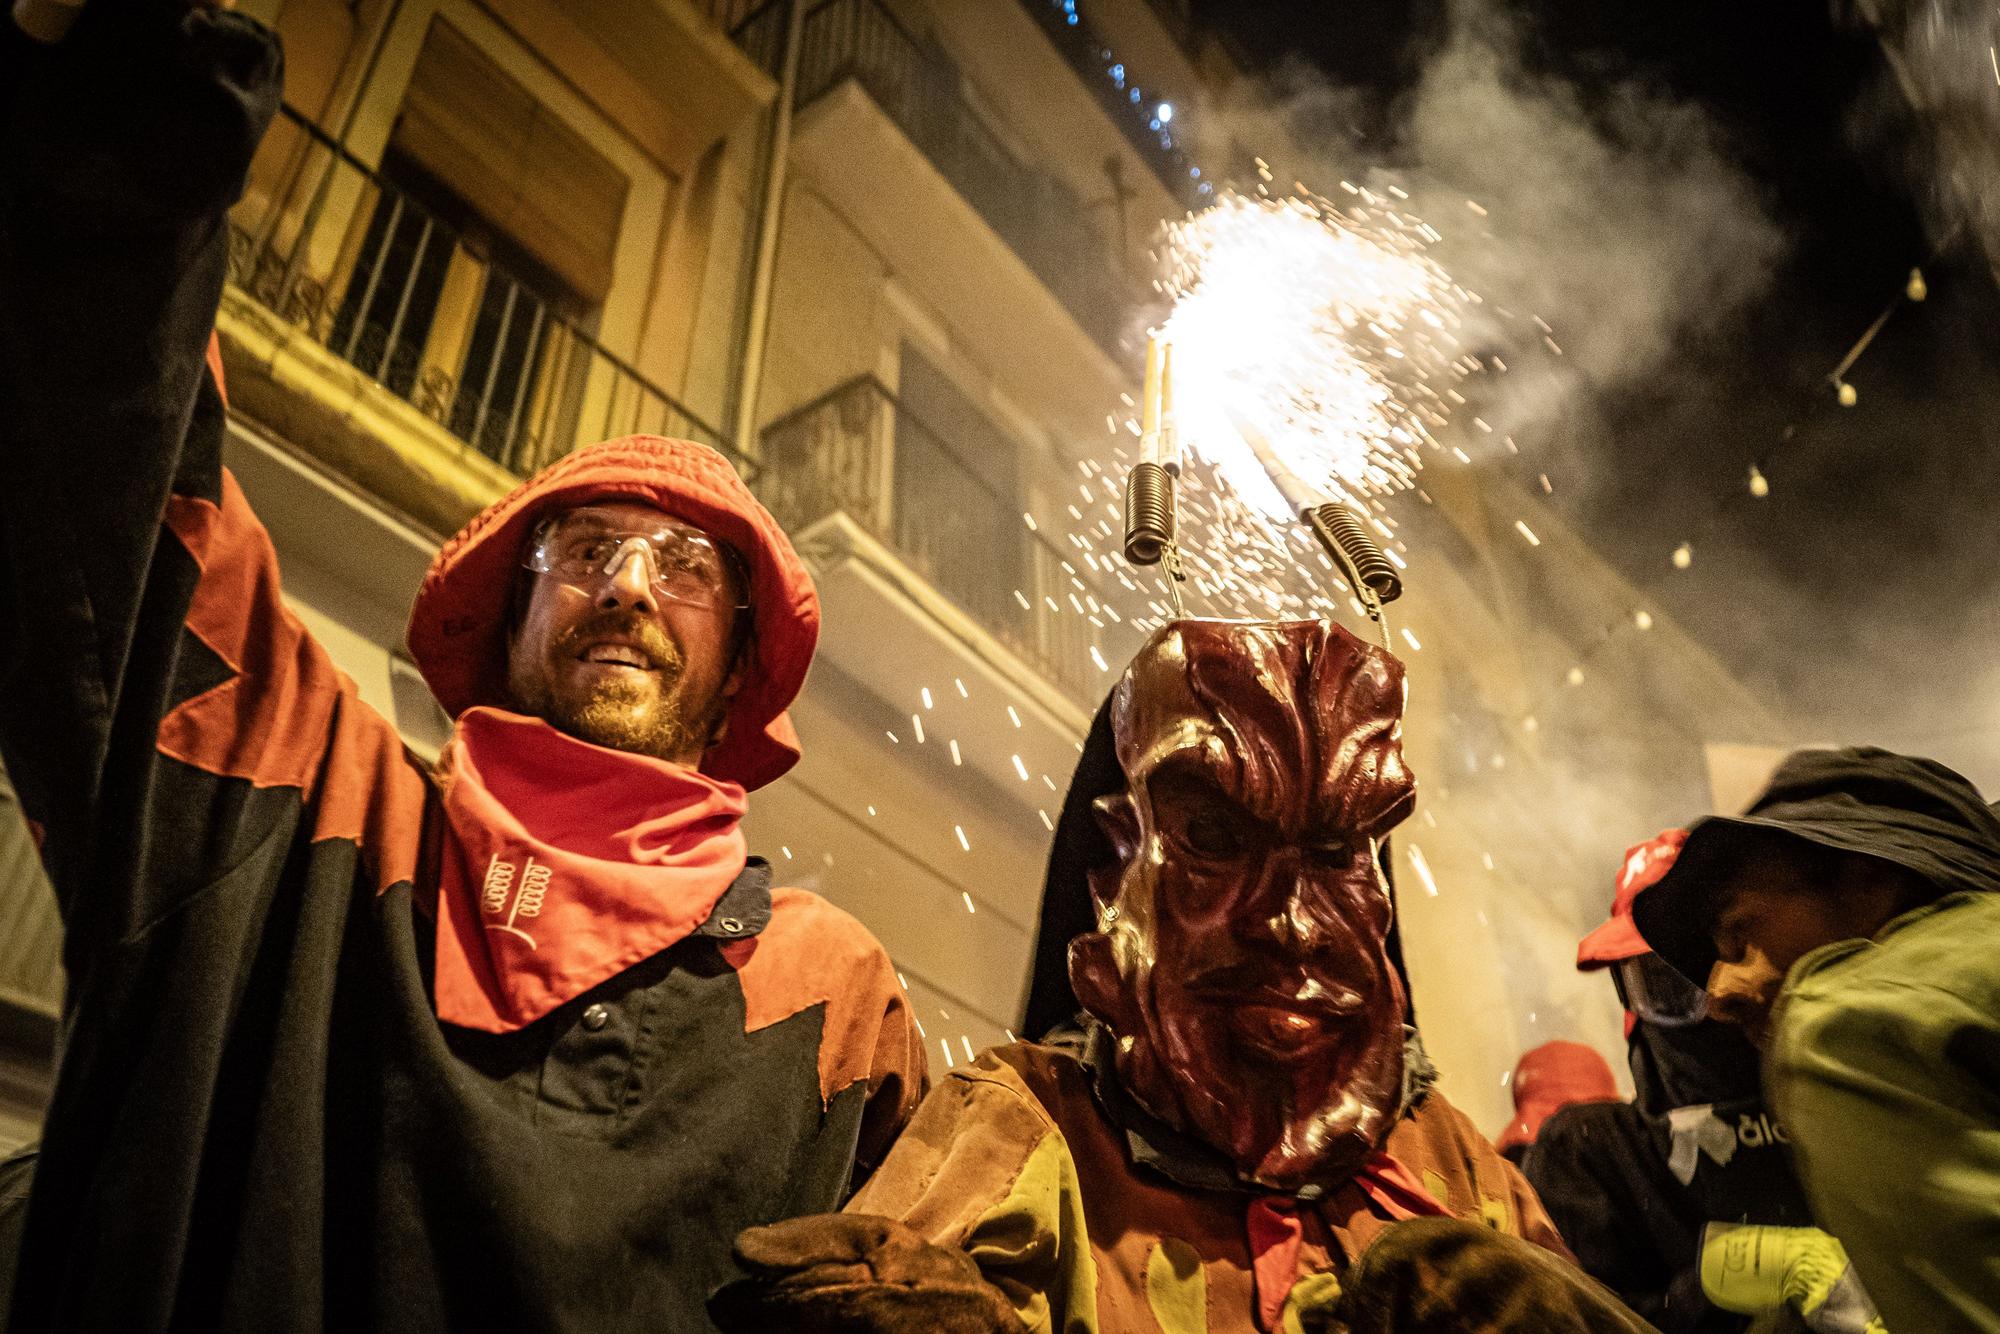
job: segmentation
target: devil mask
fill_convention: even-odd
[[[1128,786],[1095,807],[1118,858],[1090,875],[1098,927],[1070,944],[1069,976],[1077,998],[1114,1035],[1118,1076],[1131,1095],[1156,1117],[1224,1152],[1243,1177],[1283,1190],[1347,1178],[1380,1145],[1401,1110],[1404,994],[1385,947],[1392,905],[1376,859],[1376,839],[1410,812],[1415,791],[1399,745],[1405,681],[1400,662],[1329,623],[1177,621],[1164,627],[1139,651],[1109,704],[1116,752]]]

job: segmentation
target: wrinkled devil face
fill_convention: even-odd
[[[1283,1189],[1345,1179],[1381,1144],[1401,1106],[1404,993],[1385,949],[1392,908],[1376,859],[1378,837],[1409,813],[1415,792],[1399,746],[1404,677],[1399,662],[1331,624],[1179,621],[1157,632],[1128,669],[1112,701],[1116,747],[1129,789],[1098,804],[1120,864],[1092,876],[1100,929],[1071,944],[1071,978],[1080,1001],[1117,1037],[1118,1071],[1129,1092],[1152,1113],[1229,1155],[1243,1176]]]

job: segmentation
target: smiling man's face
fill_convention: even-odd
[[[704,533],[638,501],[602,501],[571,511],[537,533],[523,562],[537,571],[509,643],[509,688],[515,707],[587,742],[695,766],[718,736],[726,708],[739,683],[736,624],[743,596],[739,574]]]

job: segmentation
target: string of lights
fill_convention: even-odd
[[[1151,96],[1125,58],[1104,41],[1084,16],[1078,0],[1047,0],[1047,6],[1036,11],[1044,18],[1047,30],[1068,58],[1103,81],[1094,86],[1125,133],[1163,160],[1169,183],[1187,202],[1197,205],[1215,196],[1213,177],[1186,151],[1186,108],[1156,89]]]
[[[1571,689],[1585,684],[1591,662],[1622,635],[1652,631],[1655,621],[1645,595],[1658,588],[1663,580],[1693,568],[1696,550],[1718,531],[1726,510],[1746,492],[1753,501],[1765,501],[1773,492],[1766,468],[1772,460],[1769,452],[1760,452],[1747,463],[1741,491],[1733,487],[1713,493],[1681,542],[1668,553],[1669,570],[1640,585],[1641,602],[1603,625],[1564,673],[1563,684]],[[1857,406],[1860,392],[1849,376],[1894,315],[1903,305],[1923,302],[1929,294],[1928,282],[1920,266],[1911,270],[1902,288],[1890,299],[1824,379],[1813,388],[1804,413],[1796,414],[1780,433],[1775,448],[1795,449],[1801,424],[1830,403],[1845,410]],[[1515,525],[1530,546],[1541,546],[1538,536],[1522,522]],[[1538,727],[1538,715],[1531,713],[1521,720],[1526,731]],[[1554,491],[1545,472],[1540,475],[1544,492]]]

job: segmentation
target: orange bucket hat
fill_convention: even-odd
[[[702,772],[753,790],[782,776],[799,758],[799,743],[786,712],[802,688],[816,644],[820,618],[818,597],[809,574],[783,531],[718,450],[690,441],[638,434],[592,445],[562,457],[475,517],[438,551],[413,604],[407,638],[412,658],[443,708],[453,717],[476,705],[508,706],[506,655],[514,588],[526,542],[543,516],[611,498],[638,500],[702,529],[740,555],[749,577],[754,655],[729,709],[727,735],[702,759]]]

